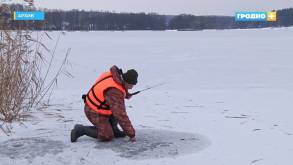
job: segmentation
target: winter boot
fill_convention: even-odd
[[[79,137],[84,135],[84,132],[83,125],[77,124],[73,127],[75,128],[71,130],[71,142],[76,142],[76,141]]]
[[[94,126],[84,126],[84,135],[94,138],[95,138],[99,137],[97,135],[97,128]]]
[[[125,137],[126,136],[125,132],[119,130],[117,121],[116,120],[112,115],[109,119],[109,121],[112,127],[114,135],[114,137],[118,138],[121,137]]]
[[[96,127],[92,126],[85,126],[78,124],[77,124],[73,127],[75,128],[71,130],[71,142],[76,142],[78,138],[84,135],[86,135],[93,138],[97,138],[97,131]]]

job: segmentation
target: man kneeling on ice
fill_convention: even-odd
[[[111,141],[115,137],[123,137],[128,136],[131,142],[135,142],[135,131],[127,115],[125,105],[124,98],[129,99],[131,98],[131,94],[128,93],[128,90],[133,88],[133,86],[137,84],[138,73],[133,69],[129,70],[125,73],[120,69],[116,66],[112,66],[110,71],[104,73],[99,77],[86,95],[83,95],[85,105],[84,110],[86,115],[88,119],[94,126],[84,126],[79,124],[75,125],[71,132],[71,142],[76,142],[79,137],[85,135],[93,138],[97,138],[103,141]],[[120,131],[117,125],[118,123],[124,131]]]

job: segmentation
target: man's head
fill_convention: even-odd
[[[122,74],[122,77],[125,83],[125,87],[128,89],[132,89],[135,84],[136,86],[137,82],[138,74],[136,70],[132,69],[129,70],[125,73]]]

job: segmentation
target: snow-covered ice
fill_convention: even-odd
[[[293,123],[292,119],[293,97],[293,46],[293,28],[268,28],[266,29],[234,30],[213,30],[180,32],[174,31],[136,31],[114,32],[68,32],[63,36],[57,49],[57,59],[61,61],[67,49],[71,48],[70,60],[72,65],[69,69],[74,78],[63,77],[60,81],[52,100],[52,105],[45,109],[31,112],[32,117],[22,123],[13,123],[13,133],[9,136],[0,133],[0,159],[1,165],[44,164],[117,164],[121,165],[132,164],[142,165],[151,164],[163,164],[170,165],[174,164],[245,165],[249,164],[262,165],[291,165],[293,161]],[[70,143],[69,134],[75,123],[89,124],[83,112],[83,103],[80,96],[86,92],[100,73],[110,68],[114,64],[126,70],[135,67],[139,72],[139,82],[134,91],[163,82],[167,84],[139,94],[127,102],[127,110],[130,118],[137,131],[137,143],[128,143],[128,138],[116,139],[111,143],[102,143],[87,137],[80,138],[77,143]],[[57,38],[59,32],[48,32],[53,38]],[[48,45],[52,42],[48,40]]]

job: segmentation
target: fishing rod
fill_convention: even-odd
[[[135,92],[133,93],[129,93],[130,96],[136,95],[144,91],[149,90],[153,88],[155,88],[159,86],[165,85],[167,83],[164,82],[162,83],[160,83],[146,88]],[[122,78],[123,70],[121,68],[117,68],[118,70],[118,72],[121,78]]]
[[[132,96],[140,93],[144,91],[149,90],[153,88],[154,88],[167,84],[165,83],[160,83],[155,85],[154,85],[141,90],[137,91],[133,93],[128,94],[131,96]]]

